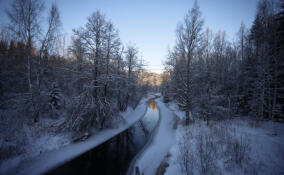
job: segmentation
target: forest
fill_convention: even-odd
[[[203,31],[203,20],[197,3],[186,15],[182,24],[177,27],[176,37],[177,43],[169,52],[165,65],[166,70],[171,73],[164,76],[162,90],[164,96],[167,100],[174,99],[182,109],[186,111],[187,121],[190,119],[189,111],[196,111],[200,117],[207,119],[216,117],[220,118],[232,115],[244,115],[259,119],[283,120],[283,114],[284,110],[283,101],[283,82],[284,78],[283,69],[283,1],[281,7],[267,1],[262,1],[258,4],[256,16],[251,27],[248,28],[242,23],[237,34],[238,38],[236,42],[231,42],[226,39],[226,32],[221,30],[214,34],[208,27]]]
[[[167,56],[163,61],[164,69],[163,73],[154,73],[149,71],[137,45],[131,42],[125,43],[121,41],[119,30],[105,12],[94,10],[85,20],[83,25],[73,29],[68,41],[63,33],[63,23],[59,8],[55,2],[48,7],[43,0],[13,0],[5,12],[8,22],[0,28],[0,174],[21,174],[14,169],[29,165],[21,164],[27,160],[33,162],[44,153],[65,148],[78,142],[87,142],[98,135],[115,129],[117,133],[110,137],[104,140],[117,139],[111,143],[101,142],[111,151],[113,142],[118,146],[125,142],[126,149],[136,137],[133,130],[129,129],[133,124],[127,116],[135,116],[139,122],[145,113],[149,101],[152,110],[159,110],[159,118],[157,126],[148,131],[149,140],[136,156],[137,160],[125,164],[130,167],[127,172],[122,167],[119,174],[274,174],[284,174],[284,153],[283,148],[284,142],[284,52],[284,0],[259,0],[253,22],[250,27],[241,22],[235,40],[228,39],[226,31],[220,30],[214,33],[209,27],[204,26],[205,21],[197,1],[189,5],[183,19],[176,21],[175,40],[174,46],[168,50]],[[145,165],[147,154],[156,143],[152,140],[163,138],[159,146],[161,158],[157,158],[157,163],[150,168]],[[268,156],[263,156],[260,163],[254,151],[262,151],[257,146],[260,142],[267,146],[263,149],[268,153],[271,148],[272,160],[278,163],[266,163]],[[22,174],[44,174],[47,170],[38,173],[28,173],[23,170]],[[164,140],[168,140],[168,147],[161,146]],[[264,133],[273,133],[264,137],[260,136]],[[116,151],[117,156],[123,153]],[[259,136],[258,141],[252,139]],[[215,163],[216,159],[223,163]],[[242,171],[236,171],[240,166]],[[114,174],[105,172],[101,174]],[[49,13],[44,13],[45,8]]]

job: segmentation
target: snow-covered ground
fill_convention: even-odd
[[[155,100],[158,107],[160,117],[159,122],[146,145],[135,158],[131,165],[132,169],[132,174],[136,174],[139,168],[140,174],[148,175],[157,174],[173,175],[194,174],[284,174],[284,124],[270,121],[260,121],[257,123],[252,119],[246,117],[229,119],[220,121],[211,121],[207,122],[197,119],[188,126],[184,126],[184,112],[180,111],[175,103],[164,104],[161,97]],[[100,131],[86,140],[78,143],[71,143],[66,137],[59,135],[50,135],[42,136],[34,142],[32,137],[27,137],[35,146],[31,148],[25,156],[19,156],[1,163],[0,166],[0,174],[41,174],[66,162],[100,144],[126,129],[144,116],[147,108],[147,101],[155,95],[151,95],[146,98],[142,99],[140,103],[135,110],[129,108],[126,112],[121,114],[127,122],[121,125],[116,128]],[[28,136],[34,134],[29,127],[23,126]]]
[[[111,129],[105,129],[98,132],[86,140],[81,142],[75,143],[71,143],[62,136],[58,135],[54,136],[39,137],[34,144],[37,145],[31,149],[29,154],[21,155],[10,159],[5,161],[0,164],[0,174],[30,174],[28,175],[37,174],[41,174],[64,163],[81,154],[95,147],[118,134],[122,132],[128,128],[143,117],[146,111],[147,107],[147,102],[149,99],[154,97],[154,95],[150,95],[147,97],[142,99],[136,109],[128,108],[127,111],[121,114],[126,122],[115,128]],[[25,127],[25,132],[29,133],[29,128]],[[44,150],[47,152],[40,152]]]
[[[199,174],[205,173],[206,174],[284,174],[284,124],[270,121],[262,121],[257,123],[253,120],[245,117],[219,121],[211,121],[207,124],[205,121],[197,120],[186,127],[180,121],[175,137],[175,144],[171,147],[167,161],[167,167],[164,174],[168,175]],[[184,112],[181,112],[175,104],[170,104],[170,109],[182,120],[184,117]]]
[[[169,110],[161,100],[160,98],[155,100],[160,112],[159,113],[160,117],[159,122],[151,136],[151,140],[150,138],[149,141],[136,157],[132,163],[131,167],[129,170],[128,174],[133,174],[137,173],[138,169],[139,169],[140,174],[148,175],[152,175],[155,174],[161,162],[167,154],[172,145],[175,143],[175,131],[174,127],[175,121],[175,117],[173,113]]]
[[[202,120],[197,119],[188,126],[184,126],[184,119],[185,113],[179,110],[175,103],[164,104],[161,99],[155,99],[160,111],[160,121],[148,144],[141,150],[132,163],[130,170],[132,170],[130,174],[141,174],[148,175],[159,174],[171,175],[208,174],[284,174],[284,124],[270,121],[261,121],[257,122],[253,119],[245,117],[218,121],[211,121],[207,122]],[[177,129],[174,128],[177,122]]]

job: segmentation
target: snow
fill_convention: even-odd
[[[140,174],[151,175],[156,173],[159,166],[166,161],[169,165],[165,170],[165,175],[186,174],[181,165],[181,144],[186,140],[187,146],[193,155],[194,161],[192,170],[193,174],[201,174],[199,149],[200,135],[210,136],[215,149],[211,155],[214,155],[212,172],[208,174],[284,174],[284,128],[283,123],[279,123],[270,121],[259,121],[257,124],[254,119],[242,117],[218,121],[210,121],[208,125],[205,121],[197,119],[188,126],[183,126],[183,122],[185,113],[179,110],[175,103],[164,104],[160,98],[155,100],[159,110],[159,121],[145,146],[135,157],[130,166],[128,174],[135,174],[136,166],[140,169]],[[43,135],[35,141],[33,136],[34,132],[28,126],[24,126],[24,130],[27,142],[34,143],[35,146],[27,150],[27,156],[18,156],[11,159],[0,164],[0,174],[42,174],[54,168],[59,166],[81,154],[95,147],[125,130],[143,117],[147,108],[147,101],[156,95],[152,95],[142,99],[140,103],[135,110],[130,108],[125,112],[121,114],[127,122],[113,129],[106,129],[97,133],[84,141],[70,144],[63,135]],[[239,165],[232,160],[234,152],[229,149],[233,140],[241,140],[248,145],[246,152],[246,156],[243,164]],[[178,127],[175,130],[175,126],[178,117],[179,119]],[[3,144],[4,140],[0,140],[0,144]],[[63,147],[61,145],[68,145]]]
[[[171,104],[167,106],[180,120],[184,120],[185,118],[185,112],[180,110],[179,109],[178,105],[175,103],[168,103]]]
[[[135,109],[128,108],[127,111],[121,114],[124,118],[126,122],[120,126],[116,128],[110,129],[105,129],[96,133],[88,139],[84,141],[70,144],[64,147],[59,149],[55,146],[60,138],[56,137],[51,137],[53,140],[47,139],[51,136],[44,137],[39,139],[36,144],[42,145],[47,144],[51,151],[47,151],[32,159],[17,157],[10,161],[3,163],[0,167],[0,174],[27,174],[31,175],[38,174],[42,174],[54,168],[59,166],[72,159],[82,154],[106,141],[127,129],[142,118],[146,112],[147,106],[147,101],[155,96],[150,95],[147,97],[143,98],[139,104]],[[26,132],[29,132],[28,128],[25,128]],[[31,151],[36,151],[35,149]]]
[[[173,128],[174,122],[174,118],[175,116],[173,114],[160,99],[155,99],[156,103],[159,109],[159,117],[160,115],[159,121],[151,137],[146,145],[134,159],[131,166],[129,171],[128,174],[134,174],[136,173],[134,171],[136,167],[139,167],[140,174],[149,175],[154,175],[161,162],[167,154],[169,150],[174,143],[175,139],[175,131]]]
[[[213,163],[215,167],[212,170],[211,174],[284,174],[284,128],[283,123],[279,123],[270,121],[260,121],[256,124],[255,119],[251,119],[246,117],[241,117],[228,120],[216,121],[210,121],[208,126],[205,121],[197,120],[193,123],[191,123],[188,127],[179,125],[175,135],[175,142],[171,148],[170,147],[169,155],[171,155],[167,161],[169,165],[166,170],[165,175],[173,175],[177,174],[184,175],[187,173],[182,170],[180,158],[181,154],[181,149],[180,144],[183,140],[187,132],[190,136],[187,142],[189,149],[194,155],[194,159],[192,173],[195,174],[201,174],[198,150],[200,145],[198,143],[200,139],[200,135],[204,134],[210,136],[215,147]],[[230,144],[229,140],[241,140],[248,145],[245,159],[243,164],[240,165],[229,159],[233,157],[234,152],[227,152],[228,155],[223,155]],[[176,104],[172,103],[169,107],[178,117],[182,119],[185,113],[179,110]],[[225,143],[218,142],[221,138],[225,140]],[[216,134],[219,129],[220,133]]]

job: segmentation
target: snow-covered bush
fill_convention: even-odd
[[[186,174],[217,174],[221,172],[223,167],[219,165],[224,165],[224,167],[227,171],[231,171],[234,167],[242,167],[246,171],[253,172],[257,165],[252,163],[249,156],[251,151],[249,141],[245,135],[239,135],[234,132],[234,129],[231,129],[231,121],[209,121],[209,123],[202,120],[196,120],[196,122],[191,124],[188,129],[186,126],[179,125],[178,131],[181,135],[178,140],[178,148],[179,152],[177,158],[177,162],[179,166],[181,171]]]
[[[194,153],[193,148],[194,147],[191,143],[190,140],[192,140],[192,134],[189,132],[185,132],[178,144],[179,144],[179,149],[178,162],[183,173],[184,171],[186,175],[192,175],[195,167],[195,161],[197,157],[196,156]]]
[[[214,174],[214,170],[216,169],[215,158],[216,157],[215,154],[216,150],[214,146],[214,144],[212,136],[207,133],[201,133],[198,137],[197,145],[198,149],[198,155],[200,162],[200,169],[202,174]]]
[[[88,85],[85,90],[76,97],[73,100],[69,114],[66,120],[62,125],[61,128],[77,132],[78,131],[84,132],[94,127],[100,129],[110,127],[114,124],[110,121],[119,121],[120,116],[117,109],[111,100],[97,95],[96,99],[93,94],[96,87],[91,86],[92,84],[91,82],[89,87]]]

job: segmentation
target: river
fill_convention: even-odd
[[[61,166],[45,174],[48,174],[87,174],[110,175],[125,175],[131,161],[135,156],[143,147],[147,142],[151,133],[155,127],[158,122],[159,118],[159,110],[154,100],[155,99],[149,99],[148,104],[147,111],[145,115],[141,120],[125,131],[114,137],[106,142],[83,154]]]

